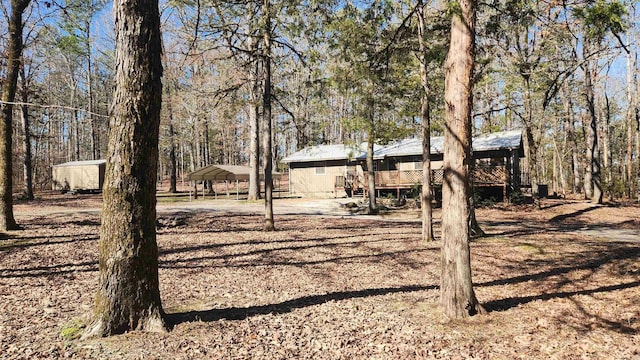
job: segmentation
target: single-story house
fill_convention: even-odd
[[[54,165],[52,169],[52,189],[63,191],[98,191],[102,190],[104,180],[106,165],[106,160],[75,161]]]
[[[349,194],[350,189],[361,189],[363,176],[361,160],[366,154],[366,144],[355,145],[353,146],[340,144],[338,145],[317,145],[305,148],[281,160],[281,162],[289,165],[289,188],[291,194],[319,197],[341,197]]]
[[[289,164],[292,194],[315,196],[345,196],[362,191],[366,192],[367,177],[365,160],[366,154],[363,147],[354,149],[344,145],[320,145],[306,148],[285,158],[283,162]],[[493,187],[499,189],[505,199],[509,191],[517,190],[522,186],[520,168],[520,158],[524,156],[521,130],[513,130],[480,135],[473,138],[473,156],[475,161],[472,175],[475,187]],[[422,139],[413,138],[398,141],[375,149],[374,158],[376,188],[380,190],[395,190],[398,194],[403,190],[410,189],[422,183]],[[433,184],[441,184],[443,176],[443,159],[444,137],[432,137],[430,154]]]

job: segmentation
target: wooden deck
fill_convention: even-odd
[[[396,190],[400,197],[400,191],[411,189],[422,184],[422,170],[411,170],[407,171],[396,170],[392,171],[376,171],[375,176],[376,190]],[[472,173],[473,185],[476,187],[495,187],[503,189],[503,198],[507,199],[507,192],[510,185],[509,173],[505,166],[490,166],[485,165],[472,168]],[[369,174],[365,173],[363,179],[352,175],[346,176],[336,176],[336,189],[341,189],[346,190],[348,194],[360,191],[366,194]],[[432,170],[432,183],[435,185],[442,185],[444,172],[441,168],[437,170]]]
[[[376,187],[381,189],[410,188],[414,186],[422,184],[422,170],[414,170],[404,171],[396,170],[394,171],[375,171],[375,177]],[[504,186],[509,184],[507,176],[507,169],[503,166],[480,166],[474,168],[472,172],[472,178],[475,186]],[[441,169],[431,171],[432,183],[436,185],[441,185],[443,180],[444,171]],[[366,172],[363,183],[367,184],[367,175]]]

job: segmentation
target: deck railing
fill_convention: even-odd
[[[503,185],[507,184],[507,169],[503,166],[496,166],[485,165],[481,166],[475,166],[472,170],[472,179],[474,184],[478,186],[497,185]]]
[[[383,188],[387,187],[410,186],[416,184],[420,184],[422,181],[422,170],[410,170],[408,171],[375,171],[375,182],[377,187]],[[366,174],[365,177],[366,180]]]
[[[422,183],[422,170],[393,170],[391,171],[375,171],[375,177],[376,187],[381,188],[409,188],[415,185]],[[475,185],[480,186],[503,186],[507,184],[507,169],[503,166],[475,166],[472,172],[472,178]],[[438,185],[442,184],[444,172],[442,169],[432,170],[432,183]],[[363,184],[367,184],[368,174],[366,172],[364,176]],[[343,179],[337,180],[344,184],[343,176]]]

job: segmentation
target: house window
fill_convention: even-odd
[[[325,175],[326,173],[326,167],[324,166],[317,166],[319,167],[315,167],[315,175]]]

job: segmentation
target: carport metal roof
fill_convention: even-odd
[[[194,181],[213,180],[211,181],[219,180],[236,181],[234,180],[243,181],[249,179],[250,167],[246,166],[226,165],[210,165],[199,169],[187,175],[190,181]]]
[[[251,168],[247,166],[229,165],[209,165],[188,174],[188,179],[191,181],[233,181],[248,181]],[[278,179],[281,174],[274,172],[272,175],[273,179]],[[261,173],[259,178],[263,179],[264,175]]]

